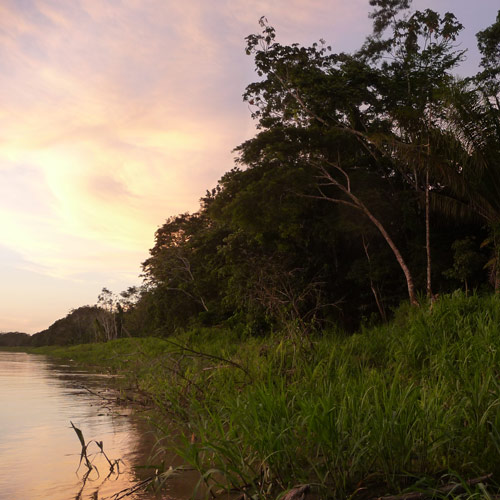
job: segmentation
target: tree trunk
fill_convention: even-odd
[[[500,250],[495,242],[495,253],[496,255],[494,267],[495,266],[494,274],[495,273],[494,283],[494,287],[495,293],[499,293],[500,291],[500,264],[499,260],[500,256]]]
[[[410,271],[399,250],[379,220],[363,205],[362,210],[377,228],[387,242],[403,272],[406,280],[410,303],[415,306],[419,305],[417,298],[413,279]]]
[[[387,318],[385,310],[382,303],[379,291],[372,279],[371,274],[371,259],[368,250],[368,245],[365,240],[364,235],[362,235],[362,242],[363,246],[369,265],[369,271],[370,275],[369,277],[371,290],[383,322],[387,322]]]
[[[427,295],[428,299],[432,299],[431,272],[431,259],[430,236],[430,196],[429,173],[429,169],[427,166],[426,171],[425,198],[425,222],[426,244],[427,271]]]

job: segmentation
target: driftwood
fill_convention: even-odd
[[[281,500],[307,500],[307,495],[310,490],[310,485],[301,485],[293,488],[287,491],[283,497],[281,497]],[[243,492],[240,496],[236,497],[235,500],[251,500],[252,497],[248,493]]]
[[[286,493],[282,498],[282,500],[305,500],[306,496],[310,489],[309,485],[302,485],[293,488]]]
[[[121,406],[125,405],[129,406],[133,406],[136,411],[140,409],[148,410],[151,406],[148,395],[143,391],[136,388],[131,388],[125,389],[126,393],[122,394],[117,390],[112,390],[115,395],[111,396],[102,395],[105,391],[96,392],[83,385],[78,387],[101,400],[102,404],[99,406],[113,412],[113,406]],[[144,399],[138,399],[139,395]]]
[[[492,478],[492,474],[489,474],[468,480],[463,483],[451,483],[437,489],[423,492],[410,492],[398,495],[378,497],[373,500],[422,500],[434,497],[438,494],[443,495],[451,492],[458,493],[464,492],[466,486],[472,486],[487,481]]]

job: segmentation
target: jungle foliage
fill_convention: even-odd
[[[500,154],[499,57],[500,50],[499,19],[477,35],[483,65],[476,76],[464,79],[454,76],[466,54],[456,43],[463,26],[452,13],[440,14],[432,10],[412,11],[408,1],[372,0],[373,31],[359,50],[353,53],[334,53],[323,40],[308,47],[281,44],[274,28],[263,17],[260,21],[261,32],[246,37],[246,53],[254,58],[257,81],[248,85],[243,96],[256,122],[257,134],[236,148],[236,164],[202,200],[199,212],[172,216],[157,230],[149,258],[143,263],[145,283],[128,315],[133,335],[168,335],[188,327],[224,325],[257,335],[285,328],[298,328],[304,332],[336,324],[351,330],[366,322],[385,320],[403,299],[415,305],[426,295],[429,300],[458,288],[499,289]]]
[[[204,489],[207,498],[224,498],[230,491],[236,498],[269,499],[340,499],[367,500],[392,495],[388,500],[437,498],[469,500],[497,498],[500,490],[500,371],[500,296],[481,296],[458,291],[440,298],[432,308],[402,305],[390,322],[350,335],[340,331],[283,337],[279,332],[265,337],[241,336],[233,329],[197,328],[165,338],[132,338],[74,346],[37,348],[32,350],[119,373],[127,395],[139,403],[152,402],[159,413],[153,417],[161,436],[157,451],[163,446],[176,450],[190,469],[199,471],[198,499]],[[172,469],[158,469],[157,481],[168,483]],[[181,475],[185,465],[173,470]]]

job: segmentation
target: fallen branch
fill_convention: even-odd
[[[282,497],[282,500],[305,500],[308,493],[310,489],[310,485],[302,485],[293,488],[286,493],[284,497]]]
[[[494,475],[490,473],[486,475],[468,480],[463,483],[450,483],[440,488],[423,492],[410,492],[398,495],[376,497],[376,500],[422,500],[436,496],[436,494],[460,493],[464,492],[467,486],[471,486],[488,481]]]
[[[143,407],[148,407],[149,403],[145,400],[136,399],[128,394],[121,394],[117,391],[114,391],[117,395],[112,397],[103,396],[101,392],[96,392],[92,390],[85,386],[81,385],[80,387],[85,390],[90,394],[102,400],[104,404],[100,406],[107,409],[111,411],[113,409],[109,407],[111,406],[106,406],[106,404],[113,405],[122,405],[131,403],[136,405],[140,405]],[[148,398],[148,394],[136,388],[130,388],[132,392],[144,397],[144,398]]]
[[[169,339],[163,339],[164,341],[173,345],[183,350],[191,353],[197,356],[202,357],[209,358],[224,362],[229,364],[241,370],[251,379],[251,374],[241,365],[231,360],[217,356],[195,350],[183,345],[177,343]]]

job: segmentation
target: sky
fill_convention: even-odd
[[[154,244],[154,232],[169,216],[199,209],[199,200],[234,164],[233,149],[256,132],[248,108],[241,97],[246,85],[256,80],[251,57],[244,55],[244,37],[259,30],[258,19],[265,15],[283,43],[310,44],[322,38],[336,51],[352,51],[359,47],[371,28],[368,0],[71,0],[0,0],[0,331],[38,332],[81,305],[94,304],[103,286],[117,292],[140,283],[141,264]],[[494,22],[499,0],[466,0],[414,0],[414,8],[454,12],[466,28],[460,40],[461,48],[469,48],[468,59],[459,72],[463,75],[475,73],[479,59],[474,34]]]

